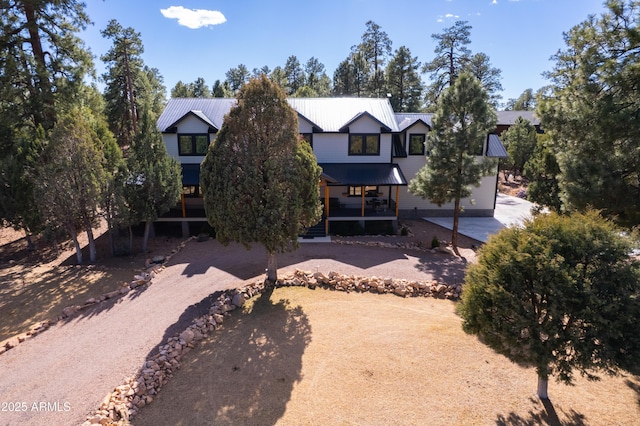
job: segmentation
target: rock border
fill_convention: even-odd
[[[224,291],[212,304],[207,314],[195,318],[186,329],[168,338],[165,343],[158,347],[158,351],[145,362],[135,375],[128,378],[104,398],[99,408],[88,416],[83,426],[100,425],[129,425],[129,421],[138,413],[141,408],[153,402],[154,397],[173,376],[174,372],[180,368],[182,359],[196,344],[210,333],[219,329],[231,312],[243,306],[245,301],[263,293],[268,289],[265,282],[256,281],[243,287]],[[330,271],[327,276],[321,272],[311,272],[296,270],[293,274],[289,274],[276,282],[275,287],[306,287],[310,289],[322,288],[327,290],[351,292],[370,292],[380,294],[391,293],[401,297],[431,297],[443,299],[458,300],[462,291],[462,285],[447,285],[433,281],[429,282],[400,279],[346,275]]]
[[[145,268],[135,275],[130,283],[122,285],[119,289],[103,294],[96,298],[92,297],[88,299],[81,305],[72,305],[64,308],[59,316],[54,320],[44,320],[32,325],[28,331],[6,339],[0,343],[0,355],[43,332],[59,322],[70,318],[89,308],[97,305],[107,300],[121,297],[136,289],[142,290],[143,285],[147,287],[152,284],[153,278],[164,269],[167,261],[185,247],[185,245],[195,237],[191,237],[183,241],[166,256],[161,256],[157,255],[152,258],[147,258],[145,262]],[[75,267],[82,267],[82,265],[76,265]]]

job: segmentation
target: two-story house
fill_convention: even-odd
[[[428,158],[424,143],[431,128],[430,114],[402,114],[394,112],[388,99],[364,98],[291,98],[287,100],[298,114],[300,135],[309,142],[323,172],[318,195],[324,201],[324,229],[329,232],[334,224],[357,221],[363,228],[372,223],[387,222],[394,226],[401,217],[452,216],[453,205],[438,206],[408,192],[407,185],[419,169],[425,165]],[[201,200],[199,200],[199,166],[222,124],[225,115],[235,104],[235,99],[207,98],[177,99],[169,101],[157,124],[161,132],[169,154],[173,156],[182,164],[184,193],[181,207],[183,220],[202,219]],[[480,187],[474,189],[473,195],[462,202],[465,216],[492,216],[495,206],[498,169],[496,173],[483,179]],[[478,155],[478,161],[483,161],[484,157],[501,157],[507,155],[497,135],[489,135],[482,150]]]

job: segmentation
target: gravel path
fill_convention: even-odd
[[[238,244],[225,247],[213,240],[203,243],[191,242],[168,263],[167,267],[148,288],[131,292],[118,300],[105,302],[49,329],[45,332],[0,356],[0,425],[81,424],[89,413],[98,408],[104,397],[127,377],[133,375],[153,351],[170,336],[186,327],[192,319],[206,310],[215,292],[238,286],[261,275],[266,264],[266,254],[259,246],[248,252]],[[296,269],[334,271],[345,274],[388,276],[399,278],[427,280],[436,279],[450,283],[463,281],[464,262],[454,256],[417,251],[336,244],[310,244],[302,244],[297,252],[279,255],[279,274]]]

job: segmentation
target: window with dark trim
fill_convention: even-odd
[[[375,197],[379,196],[378,186],[364,186],[365,194],[366,197]],[[362,196],[362,186],[348,186],[348,196],[351,197],[357,196],[360,197]]]
[[[313,134],[311,133],[301,133],[300,135],[304,141],[305,140],[313,149]]]
[[[202,156],[206,155],[209,145],[209,134],[178,134],[179,155],[184,156]]]
[[[349,155],[380,155],[380,134],[349,134]]]
[[[426,134],[409,134],[409,144],[408,155],[425,155],[425,146]]]

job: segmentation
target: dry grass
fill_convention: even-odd
[[[55,253],[52,246],[40,240],[36,240],[37,251],[27,252],[24,235],[9,228],[0,228],[0,342],[13,336],[27,332],[32,325],[45,320],[55,320],[66,306],[81,305],[89,298],[96,297],[119,288],[122,284],[130,282],[134,275],[144,267],[145,256],[111,258],[108,254],[108,245],[107,236],[103,235],[97,239],[99,254],[99,262],[94,265],[75,266],[75,253],[69,242],[61,245],[59,253]],[[163,253],[169,253],[164,246],[174,247],[177,243],[159,238],[154,241],[153,247]],[[98,229],[95,235],[101,235],[105,229]]]
[[[164,424],[180,425],[205,424],[356,425],[425,425],[536,425],[540,424],[583,425],[637,425],[640,414],[640,377],[605,377],[601,382],[590,382],[579,378],[574,388],[551,382],[549,388],[551,401],[543,404],[535,395],[537,381],[535,370],[518,367],[463,332],[453,302],[430,299],[404,299],[389,295],[355,294],[298,288],[276,289],[271,297],[257,300],[225,322],[223,329],[199,344],[186,358],[181,369],[163,389],[150,406],[144,408],[133,423],[137,426]]]

